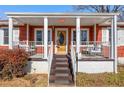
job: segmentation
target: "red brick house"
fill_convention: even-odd
[[[30,68],[30,72],[45,73],[49,73],[52,62],[53,57],[54,58],[53,54],[60,55],[65,55],[71,50],[72,59],[74,72],[78,71],[79,72],[93,73],[110,72],[117,72],[117,63],[124,63],[124,41],[123,43],[124,37],[124,22],[117,22],[117,17],[118,13],[16,13],[10,12],[12,13],[6,13],[9,19],[7,20],[1,20],[0,23],[0,48],[4,49],[9,48],[11,49],[17,46],[24,48],[27,52],[32,52],[31,57],[37,59],[35,58],[40,58],[40,61],[36,60],[30,61],[30,64],[32,61],[32,64],[28,69]],[[78,59],[78,63],[75,62],[76,56],[77,54]]]

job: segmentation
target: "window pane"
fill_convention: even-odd
[[[8,44],[8,37],[4,37],[4,44]]]
[[[48,34],[48,44],[51,40],[51,34],[49,29]]]
[[[9,32],[8,33],[8,28],[4,28],[3,31],[4,29],[4,44],[8,44],[8,40],[9,42],[8,38]]]
[[[81,30],[81,41],[87,41],[87,31],[83,30],[82,32]]]
[[[4,36],[8,36],[8,29],[4,29]]]
[[[43,41],[43,31],[39,30],[36,32],[36,44],[41,45]]]
[[[76,41],[76,31],[73,31],[73,41],[77,42]]]

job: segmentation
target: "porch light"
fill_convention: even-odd
[[[66,21],[63,19],[59,19],[59,21],[60,23],[64,23]]]

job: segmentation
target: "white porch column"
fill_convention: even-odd
[[[44,58],[47,59],[48,55],[47,56],[48,46],[48,18],[46,17],[44,17]]]
[[[29,24],[27,24],[27,29],[26,27],[27,33],[27,45],[28,47],[29,39]]]
[[[114,70],[116,74],[117,72],[117,17],[118,16],[114,15],[113,24],[113,30],[114,28],[113,35],[113,41],[114,45],[113,43],[114,47],[113,46],[114,50],[114,54],[113,52],[114,56],[114,61],[115,59],[114,66]]]
[[[94,24],[94,45],[96,42],[96,24]]]
[[[76,20],[76,52],[79,59],[80,46],[80,17],[77,17]]]
[[[13,45],[13,21],[11,17],[9,19],[9,49],[12,49]]]
[[[111,50],[110,48],[110,55],[111,59],[114,59],[114,45],[113,41],[114,43],[113,38],[114,32],[113,25],[114,21],[113,23],[113,18],[112,16],[111,25],[111,32],[110,36],[111,34],[110,38],[111,36],[110,46]]]

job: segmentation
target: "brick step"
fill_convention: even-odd
[[[68,65],[68,62],[57,62],[54,64],[59,65]]]
[[[55,80],[67,80],[71,82],[72,82],[72,76],[70,75],[68,76],[55,76]]]
[[[55,73],[69,73],[71,71],[69,70],[55,70]]]
[[[62,68],[69,68],[69,65],[55,65],[51,67],[51,69]]]
[[[69,67],[68,60],[66,56],[67,55],[54,55],[52,62],[50,74],[50,79],[49,80],[50,84],[61,85],[72,85],[73,83],[72,79],[72,75],[71,75]]]
[[[54,59],[55,58],[57,57],[58,58],[62,57],[60,58],[66,58],[66,55],[54,55]]]
[[[66,60],[55,60],[56,64],[58,62],[68,62],[68,59],[64,59]]]
[[[67,67],[56,67],[55,70],[69,70],[69,68]]]
[[[49,83],[50,81],[50,83],[54,83],[55,81],[55,76],[54,75],[50,75]]]
[[[69,76],[69,73],[55,73],[55,77],[62,77],[60,76],[65,77]]]
[[[55,84],[65,84],[63,85],[67,84],[70,84],[70,81],[68,80],[55,80]]]
[[[54,67],[69,67],[69,64],[54,64]]]
[[[55,60],[67,60],[67,58],[63,58],[59,57],[61,58],[55,58]]]

